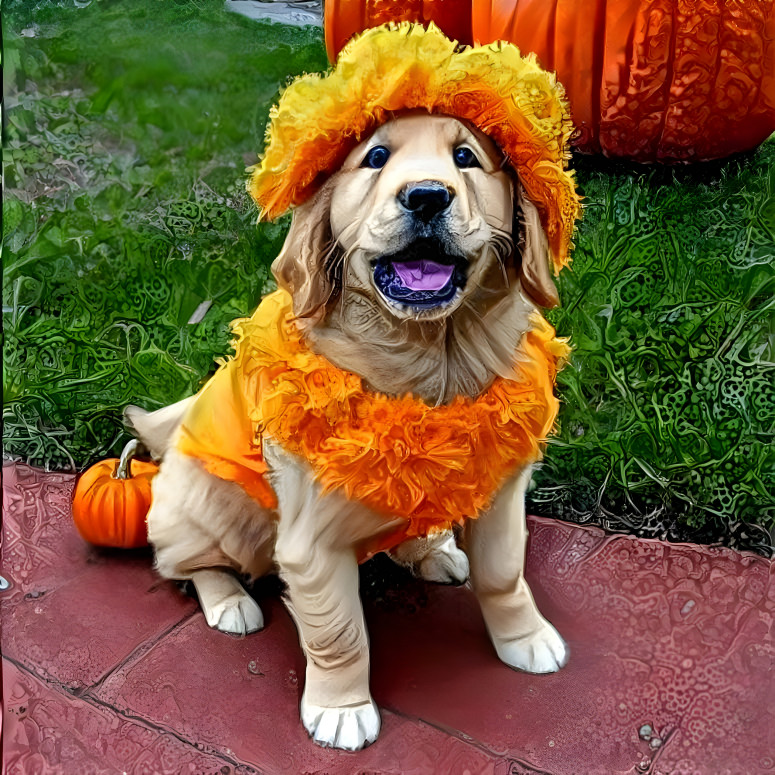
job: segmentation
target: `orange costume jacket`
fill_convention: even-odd
[[[309,349],[293,321],[291,297],[283,290],[265,297],[252,318],[235,322],[235,355],[226,361],[203,388],[184,418],[177,441],[177,449],[200,460],[208,471],[223,479],[236,482],[268,510],[277,507],[276,497],[266,477],[267,467],[261,446],[264,436],[306,461],[326,492],[338,489],[389,519],[400,517],[407,521],[390,544],[479,516],[508,477],[520,467],[540,459],[542,444],[554,423],[559,405],[552,392],[559,362],[570,350],[543,318],[536,314],[515,355],[514,379],[499,378],[476,399],[458,398],[448,405],[430,406],[411,396],[393,398],[364,390],[359,376],[339,369]]]

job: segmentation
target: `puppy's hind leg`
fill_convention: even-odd
[[[217,569],[205,569],[192,572],[191,578],[193,582],[208,625],[225,633],[242,636],[262,629],[264,624],[263,615],[258,605],[231,573]]]
[[[157,570],[164,578],[193,581],[208,625],[224,632],[243,635],[263,627],[263,617],[258,606],[243,588],[233,571],[257,578],[269,569],[274,535],[273,522],[238,484],[224,481],[208,473],[200,462],[171,448],[166,452],[161,467],[152,484],[152,503],[147,518],[149,541],[155,548]]]
[[[459,585],[465,583],[469,575],[469,562],[464,552],[457,547],[452,530],[443,530],[425,537],[408,539],[387,553],[398,564],[408,568],[417,577],[431,582]]]

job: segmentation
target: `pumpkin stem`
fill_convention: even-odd
[[[136,439],[131,439],[125,446],[120,456],[118,465],[115,472],[111,477],[115,479],[131,479],[131,463],[138,451],[139,441]]]

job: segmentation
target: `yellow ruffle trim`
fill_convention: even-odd
[[[274,218],[308,199],[329,175],[338,168],[355,145],[399,112],[417,108],[466,120],[494,139],[518,174],[529,199],[537,206],[552,252],[556,272],[568,264],[574,223],[581,213],[572,173],[565,169],[569,156],[567,145],[573,129],[562,86],[536,63],[534,55],[522,56],[516,46],[502,42],[484,46],[460,47],[432,24],[427,28],[406,22],[373,28],[352,39],[340,53],[335,68],[326,75],[310,74],[298,78],[288,87],[271,113],[263,159],[253,169],[248,188],[266,218]]]
[[[203,388],[183,422],[177,445],[182,452],[199,458],[213,475],[239,483],[264,506],[274,509],[277,499],[266,481],[261,439],[265,435],[308,463],[325,491],[339,490],[389,518],[401,517],[407,521],[400,530],[401,538],[422,535],[481,514],[505,480],[521,466],[541,458],[542,443],[554,424],[559,405],[552,390],[559,362],[570,352],[566,342],[554,337],[554,329],[537,314],[531,321],[533,327],[520,342],[513,381],[499,378],[477,399],[458,398],[446,406],[429,406],[414,397],[393,398],[365,391],[358,375],[338,369],[308,348],[292,320],[291,296],[282,290],[266,297],[252,318],[236,322],[236,353]]]

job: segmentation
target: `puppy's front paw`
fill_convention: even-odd
[[[303,696],[301,703],[301,720],[315,743],[324,747],[331,747],[351,751],[359,750],[373,742],[379,734],[381,722],[378,709],[373,700],[357,705],[340,708],[324,707],[308,704]]]
[[[416,575],[425,580],[439,583],[452,584],[463,584],[469,577],[469,563],[466,554],[455,545],[454,539],[451,540],[436,548],[425,557],[417,566]]]
[[[524,636],[508,640],[502,639],[494,640],[494,645],[500,659],[510,667],[530,673],[543,674],[556,672],[567,664],[570,654],[569,650],[562,638],[553,626],[544,620],[538,629]]]
[[[229,634],[244,636],[263,628],[264,622],[262,611],[256,602],[246,592],[242,591],[230,595],[205,609],[206,620],[209,626]]]

